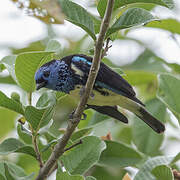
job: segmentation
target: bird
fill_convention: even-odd
[[[158,120],[149,112],[145,109],[145,105],[136,97],[136,94],[133,88],[124,78],[101,61],[100,66],[93,88],[92,92],[88,100],[86,107],[93,109],[98,112],[109,116],[125,123],[128,123],[128,119],[124,114],[120,112],[118,107],[123,108],[135,114],[138,118],[142,120],[149,126],[157,133],[161,133],[165,131],[165,126]],[[93,58],[89,56],[82,54],[73,54],[62,58],[63,59],[58,60],[54,59],[44,64],[36,71],[35,75],[36,89],[46,88],[57,91],[60,91],[70,95],[78,102],[82,93],[82,90],[86,83],[92,63]]]

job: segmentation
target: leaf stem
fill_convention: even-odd
[[[67,151],[73,148],[78,145],[83,143],[81,139],[80,141],[79,141],[71,146],[63,150],[66,151]]]
[[[93,88],[94,83],[99,70],[102,53],[102,50],[105,37],[110,21],[114,3],[114,0],[108,0],[108,2],[106,10],[101,26],[99,35],[95,44],[95,53],[92,64],[89,74],[88,79],[86,83],[85,90],[82,96],[81,97],[80,101],[73,116],[73,119],[69,120],[68,126],[65,133],[59,141],[54,148],[54,149],[49,158],[43,167],[40,169],[39,174],[36,179],[37,180],[42,180],[46,178],[49,172],[56,162],[59,157],[64,153],[64,149],[69,140],[71,136],[81,119],[84,110],[91,92]]]
[[[31,91],[28,95],[28,101],[29,105],[32,105],[32,95]]]
[[[43,166],[43,161],[41,157],[41,156],[37,143],[37,135],[33,135],[32,138],[32,142],[34,146],[34,149],[36,153],[36,157],[39,162],[40,168],[44,167]]]

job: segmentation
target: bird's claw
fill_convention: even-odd
[[[69,119],[73,119],[73,118],[75,111],[74,109],[69,115]]]

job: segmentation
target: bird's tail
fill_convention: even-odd
[[[155,132],[160,133],[164,132],[165,128],[165,126],[158,120],[154,117],[142,107],[139,107],[138,111],[136,112],[134,112],[136,116],[143,120],[146,124],[152,128]]]
[[[143,106],[125,97],[121,96],[119,100],[119,106],[128,110],[132,112],[138,117],[142,120],[156,132],[158,133],[162,133],[165,129],[165,126],[158,120],[154,117],[147,111],[145,109]]]

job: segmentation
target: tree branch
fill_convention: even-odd
[[[46,178],[50,170],[56,162],[59,157],[64,153],[64,149],[69,140],[71,136],[81,119],[85,106],[86,105],[91,92],[92,91],[95,80],[98,73],[101,59],[103,43],[104,41],[105,35],[107,31],[111,17],[112,12],[113,8],[114,0],[108,0],[108,2],[105,14],[102,22],[101,25],[100,32],[97,41],[95,45],[95,53],[92,64],[89,74],[84,93],[81,97],[80,101],[73,116],[73,119],[70,119],[66,131],[63,136],[56,145],[52,153],[47,161],[44,166],[40,169],[39,174],[36,179],[37,180],[42,180]]]

